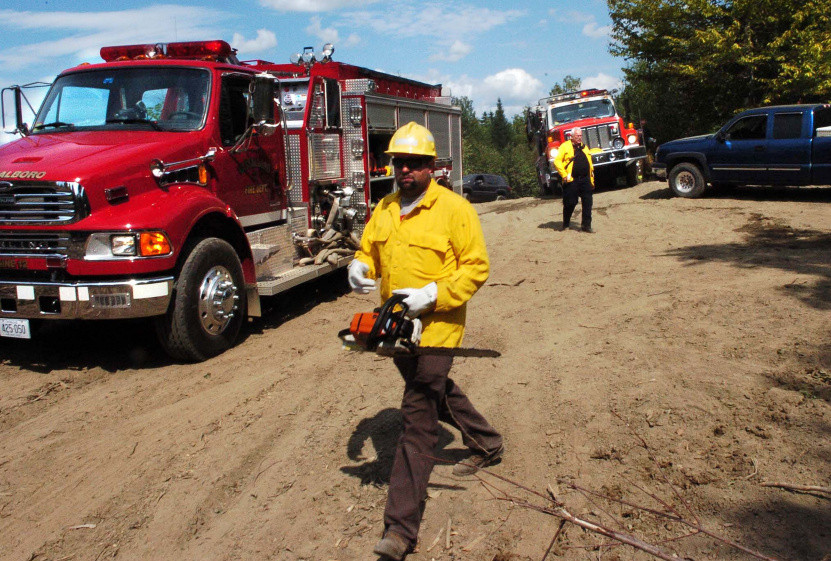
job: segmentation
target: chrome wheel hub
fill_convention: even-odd
[[[688,193],[692,191],[695,186],[696,180],[693,174],[686,171],[681,171],[676,177],[676,186],[677,190],[681,192]]]
[[[199,300],[199,316],[203,329],[210,334],[217,335],[223,332],[239,311],[239,299],[238,288],[234,283],[230,273],[224,266],[215,266],[207,272],[200,285]]]

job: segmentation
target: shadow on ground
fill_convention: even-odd
[[[164,352],[158,344],[152,319],[131,320],[71,321],[68,320],[40,321],[32,323],[32,340],[0,338],[0,359],[3,363],[42,373],[48,373],[55,370],[85,370],[98,367],[111,374],[126,369],[147,369],[163,367],[175,363]],[[277,296],[262,299],[263,317],[243,325],[236,345],[242,344],[251,334],[277,328],[284,323],[309,311],[321,303],[335,300],[349,291],[344,270],[339,270],[316,280],[296,287]]]
[[[732,200],[799,202],[831,203],[831,187],[825,186],[795,187],[785,186],[737,186],[730,188],[708,188],[702,198],[709,199]],[[665,182],[660,182],[661,188],[646,193],[639,198],[643,200],[668,199],[676,197]]]
[[[340,468],[343,473],[360,479],[363,485],[384,485],[389,483],[396,447],[403,429],[401,412],[397,409],[389,408],[380,411],[372,417],[361,420],[355,428],[347,444],[347,456],[354,462],[363,462],[356,465],[344,466]],[[456,439],[454,435],[440,424],[436,458],[442,463],[454,463],[469,456],[468,448],[443,450]],[[371,443],[371,447],[366,447],[367,440]],[[431,483],[431,487],[437,486]]]
[[[817,309],[831,309],[831,234],[815,230],[794,228],[758,214],[753,214],[746,225],[736,230],[747,235],[744,242],[700,245],[675,249],[664,255],[674,256],[689,265],[705,262],[726,262],[740,268],[754,268],[761,267],[792,272],[796,277],[779,289],[782,294],[794,297]]]

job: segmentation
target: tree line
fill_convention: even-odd
[[[618,111],[627,123],[647,120],[652,135],[660,142],[686,136],[713,132],[735,113],[745,109],[766,105],[823,102],[831,101],[831,11],[827,0],[606,0],[613,25],[610,52],[625,60],[623,88],[615,95]],[[471,99],[463,97],[454,100],[462,109],[463,156],[465,173],[496,173],[506,177],[518,196],[539,195],[535,167],[536,152],[526,142],[524,114],[508,120],[499,99],[495,110],[476,116]],[[580,89],[581,80],[570,75],[551,87],[550,95]]]

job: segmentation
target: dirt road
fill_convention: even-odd
[[[478,205],[492,260],[492,277],[470,304],[466,345],[497,348],[502,359],[456,359],[455,378],[506,439],[506,457],[492,472],[544,494],[549,485],[570,512],[695,559],[751,559],[708,537],[666,541],[690,529],[606,499],[620,498],[657,509],[673,507],[690,522],[697,515],[706,529],[780,559],[819,560],[831,552],[831,500],[760,485],[766,482],[829,486],[831,473],[831,189],[745,189],[697,200],[672,199],[665,184],[651,182],[632,188],[596,194],[594,234],[560,230],[560,200],[519,199]],[[196,365],[172,365],[157,349],[147,323],[64,324],[43,328],[32,342],[0,341],[0,559],[12,561],[188,560],[375,560],[370,550],[380,536],[387,478],[400,420],[397,411],[402,385],[389,359],[342,351],[335,336],[356,311],[371,310],[378,295],[348,295],[342,273],[268,302],[264,319],[249,326],[240,345],[218,358]],[[464,456],[458,433],[443,429],[438,456],[447,462],[433,472],[418,551],[409,560],[540,560],[554,536],[559,520],[519,505],[520,498],[546,503],[496,478],[454,479],[449,464]],[[610,541],[568,525],[552,550],[560,559],[648,559],[630,547],[590,548]],[[591,499],[569,488],[568,480],[606,496]]]

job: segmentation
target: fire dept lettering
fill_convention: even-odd
[[[0,260],[0,268],[7,269],[28,269],[28,264],[26,260],[17,259],[11,258],[4,258]]]
[[[15,171],[4,171],[0,171],[0,178],[7,179],[41,179],[46,175],[46,171],[27,171],[23,170]]]
[[[244,193],[247,195],[253,195],[265,193],[268,191],[268,184],[259,184],[255,185],[248,186],[244,188]]]

